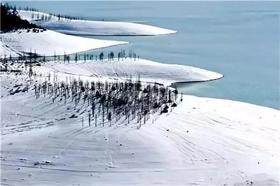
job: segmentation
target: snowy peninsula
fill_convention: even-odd
[[[219,79],[223,77],[223,75],[218,73],[202,69],[189,66],[172,64],[166,64],[150,61],[152,60],[127,58],[119,60],[116,58],[112,60],[92,60],[84,62],[85,61],[69,61],[71,62],[66,64],[62,61],[58,62],[49,62],[45,64],[42,64],[42,67],[36,69],[38,73],[46,74],[47,73],[52,73],[54,72],[60,76],[63,76],[62,80],[64,80],[64,77],[69,75],[79,77],[83,79],[95,78],[96,79],[109,78],[115,80],[128,80],[131,78],[135,80],[139,78],[144,82],[154,83],[154,82],[166,85],[170,85],[174,83],[183,82],[198,82],[209,81]]]
[[[176,31],[172,30],[144,24],[132,23],[128,22],[106,21],[77,20],[75,19],[63,18],[45,13],[33,11],[20,10],[19,13],[22,19],[25,19],[45,28],[57,31],[63,33],[75,35],[101,35],[130,36],[151,36],[176,33]]]
[[[5,54],[6,57],[23,55],[25,53],[35,53],[39,55],[51,56],[56,55],[61,55],[75,53],[93,49],[102,48],[121,44],[125,44],[128,42],[96,39],[86,38],[75,36],[68,35],[57,32],[51,30],[33,29],[22,29],[14,32],[2,33],[0,35],[1,47],[2,49],[0,55],[2,58]]]

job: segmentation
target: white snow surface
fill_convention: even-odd
[[[149,25],[134,23],[129,22],[107,21],[102,21],[80,20],[72,20],[64,18],[59,19],[57,16],[50,16],[49,14],[40,12],[33,11],[29,11],[19,10],[19,14],[22,19],[25,19],[43,27],[49,29],[68,34],[79,35],[141,35],[146,36],[168,34],[176,33],[176,31],[172,30]],[[48,20],[42,20],[41,17],[43,16],[51,18]],[[33,18],[32,16],[33,13]]]
[[[161,115],[156,114],[144,125],[140,129],[136,129],[136,124],[125,125],[121,123],[116,123],[111,126],[99,127],[83,125],[80,116],[74,119],[68,118],[76,111],[69,109],[70,105],[58,102],[52,103],[47,96],[36,99],[32,91],[10,95],[6,92],[15,84],[20,84],[25,81],[24,77],[11,75],[1,75],[1,138],[1,184],[6,185],[86,185],[201,185],[280,185],[280,131],[279,127],[280,111],[272,109],[234,101],[187,96],[183,96],[183,101],[171,112]]]
[[[11,56],[12,57],[16,57],[20,54],[19,52],[12,49],[8,46],[6,45],[2,42],[0,42],[0,58],[4,58],[6,56],[7,58]]]
[[[128,80],[132,77],[132,80],[136,80],[140,77],[141,81],[153,83],[155,82],[160,83],[166,85],[170,85],[177,82],[191,82],[206,81],[218,79],[223,77],[223,75],[218,73],[194,67],[174,64],[168,64],[160,63],[144,59],[138,59],[128,58],[124,59],[115,59],[110,61],[106,60],[100,61],[101,60],[93,61],[78,61],[76,64],[75,61],[71,61],[69,64],[62,61],[60,62],[51,62],[43,64],[41,68],[37,68],[37,72],[44,74],[51,72],[55,72],[61,76],[63,81],[65,76],[79,76],[79,78],[88,79],[92,78],[96,79],[109,78],[116,80]]]
[[[93,185],[103,186],[107,185],[164,185],[168,186],[181,185],[280,185],[280,111],[273,109],[235,101],[187,96],[183,96],[183,102],[166,114],[153,114],[146,124],[137,130],[138,124],[132,121],[128,126],[121,120],[111,126],[88,126],[86,119],[83,124],[81,118],[85,116],[80,112],[77,119],[69,117],[84,109],[83,104],[79,103],[75,111],[72,101],[63,102],[57,101],[53,103],[49,97],[42,96],[36,99],[33,91],[20,92],[10,96],[9,90],[18,87],[24,87],[30,79],[24,75],[8,74],[0,73],[1,98],[0,102],[1,116],[1,185],[49,185],[80,185],[84,186]],[[163,64],[142,59],[127,59],[119,61],[80,61],[76,63],[72,61],[68,64],[49,62],[33,68],[35,73],[42,73],[43,76],[37,76],[39,82],[43,80],[48,73],[57,75],[59,81],[69,77],[88,79],[127,79],[132,75],[136,76],[140,75],[142,81],[162,83],[167,85],[175,82],[198,81],[204,81],[221,78],[221,74],[192,67],[169,64]],[[65,35],[50,30],[38,33],[25,33],[27,32],[1,34],[1,55],[11,52],[29,52],[35,49],[38,54],[53,55],[55,49],[57,54],[72,53],[97,47],[103,47],[121,43],[123,42],[96,40]]]
[[[44,55],[49,56],[56,54],[57,55],[61,55],[68,54],[94,49],[112,46],[121,44],[125,44],[128,42],[106,40],[94,39],[68,35],[53,31],[49,30],[45,31],[41,30],[37,33],[32,31],[32,29],[28,32],[29,31],[22,29],[24,30],[19,30],[14,32],[2,33],[0,35],[1,47],[1,51],[0,56],[4,56],[4,54],[16,56],[16,54],[21,53],[30,53],[28,52],[36,53],[40,55]]]

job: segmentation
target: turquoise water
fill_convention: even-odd
[[[280,2],[88,2],[62,2],[11,2],[19,6],[29,6],[43,11],[81,17],[98,20],[117,20],[138,22],[155,25],[166,28],[177,30],[178,34],[150,37],[123,37],[110,36],[97,38],[102,38],[129,41],[130,43],[126,46],[120,46],[107,49],[106,50],[132,49],[141,57],[165,63],[172,63],[186,65],[190,65],[215,71],[224,74],[224,78],[216,81],[192,84],[184,84],[179,86],[180,91],[193,95],[236,100],[270,107],[280,109],[280,76],[279,69],[280,65],[279,53],[280,31]]]

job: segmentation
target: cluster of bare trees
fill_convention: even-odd
[[[59,82],[55,80],[51,82],[49,77],[49,80],[42,83],[36,83],[34,86],[34,90],[36,98],[47,97],[51,99],[53,103],[58,102],[65,104],[71,104],[76,112],[70,117],[81,117],[83,121],[89,120],[88,121],[89,126],[103,126],[107,125],[110,126],[114,123],[122,122],[123,123],[128,124],[132,122],[137,123],[139,128],[149,119],[152,114],[158,113],[162,114],[168,112],[180,102],[183,97],[179,98],[178,91],[174,89],[157,84],[142,84],[140,80],[136,81],[112,82],[91,81],[91,82],[79,80],[72,80],[65,82]]]
[[[134,51],[130,50],[129,51],[128,55],[127,55],[125,50],[120,50],[122,51],[117,52],[117,55],[115,55],[114,51],[112,51],[108,52],[107,56],[108,61],[113,61],[116,57],[118,60],[119,61],[128,58],[136,60],[137,59],[139,59],[139,55],[137,55]],[[105,51],[104,53],[103,51],[96,55],[86,53],[78,55],[79,54],[75,54],[74,60],[77,62],[77,61],[82,59],[86,62],[88,60],[98,60],[102,61],[107,58],[105,56]],[[54,57],[55,59],[55,54]]]
[[[36,50],[32,51],[30,48],[30,52],[27,52],[23,53],[17,57],[15,57],[4,55],[3,58],[0,58],[0,63],[5,67],[10,63],[18,62],[23,63],[36,63],[41,62],[43,63],[49,61],[62,61],[65,63],[70,63],[71,60],[75,61],[76,63],[81,60],[85,61],[84,62],[93,60],[98,61],[96,60],[102,61],[106,59],[105,54],[106,56],[105,52],[101,52],[97,55],[84,53],[82,54],[74,54],[74,56],[69,55],[65,53],[61,56],[62,55],[56,55],[56,52],[54,52],[53,56],[46,56],[37,54]],[[125,50],[120,50],[122,51],[117,52],[117,56],[113,51],[108,52],[107,57],[108,55],[107,59],[108,61],[112,61],[117,58],[119,62],[120,61],[128,58],[130,59],[134,59],[134,62],[137,58],[139,61],[139,55],[136,55],[135,51],[129,50],[128,55]],[[5,70],[1,67],[3,72]]]
[[[35,64],[32,59],[32,58],[27,57],[27,56],[23,58],[16,58],[11,56],[11,55],[8,57],[7,58],[5,54],[4,58],[0,58],[0,71],[3,72],[22,72],[20,71],[24,70],[26,71],[28,67],[29,72],[32,71],[32,65],[34,65]]]
[[[93,60],[98,61],[96,60],[102,61],[106,59],[109,61],[113,61],[114,59],[118,59],[118,61],[123,60],[127,58],[136,60],[137,58],[139,61],[139,55],[137,55],[134,51],[130,50],[128,54],[129,55],[127,55],[125,50],[121,50],[120,52],[117,52],[117,58],[113,50],[107,53],[107,59],[104,51],[103,53],[103,51],[98,54],[94,55],[95,54],[86,54],[88,53],[78,54],[77,53],[74,55],[74,59],[72,58],[76,63],[81,60],[85,61],[84,62]],[[50,57],[48,57],[51,61],[52,58],[54,61],[58,61],[62,60],[65,62],[66,62],[70,63],[71,57],[71,55],[67,55],[65,54],[62,56],[56,55],[55,51],[54,54],[54,55]],[[44,60],[43,61],[47,60],[45,56],[42,56]]]

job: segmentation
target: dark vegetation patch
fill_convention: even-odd
[[[7,4],[1,4],[1,24],[0,29],[1,27],[1,32],[7,32],[16,30],[21,29],[42,28],[26,20],[22,20],[18,14],[16,7],[11,7]]]

